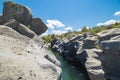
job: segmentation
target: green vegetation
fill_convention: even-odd
[[[43,39],[48,43],[50,43],[52,39],[54,39],[56,37],[55,34],[51,34],[51,35],[44,36]]]
[[[68,40],[74,35],[76,35],[88,32],[91,33],[95,34],[101,32],[101,31],[110,29],[115,28],[120,28],[120,22],[115,22],[117,23],[106,26],[98,26],[91,28],[88,29],[85,25],[81,30],[82,31],[75,31],[66,33],[59,35],[52,34],[50,35],[44,36],[43,39],[48,43],[50,43],[53,38],[62,38],[60,39],[65,38],[69,39]]]

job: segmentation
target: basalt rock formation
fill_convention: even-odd
[[[120,68],[119,70],[120,64],[120,56],[119,58],[120,52],[120,33],[120,28],[113,28],[115,29],[106,30],[99,33],[95,35],[94,34],[86,33],[78,35],[77,35],[69,40],[53,39],[51,43],[51,47],[53,51],[57,52],[70,64],[74,66],[84,75],[86,80],[119,80],[120,78]],[[99,46],[99,50],[97,47],[95,46]]]
[[[0,25],[4,25],[2,24],[7,23],[12,19],[13,19],[17,20],[15,21],[18,22],[26,27],[27,27],[31,30],[35,32],[37,35],[41,35],[43,33],[47,30],[47,27],[40,18],[33,18],[32,16],[32,12],[30,8],[26,6],[21,5],[13,2],[7,1],[8,2],[4,2],[3,9],[3,15],[0,16]],[[12,26],[11,24],[10,28]]]

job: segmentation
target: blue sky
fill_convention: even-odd
[[[107,25],[116,22],[120,20],[120,0],[10,0],[17,3],[25,5],[31,8],[32,12],[34,17],[40,17],[49,28],[46,34],[53,33],[60,34],[68,31],[69,30],[79,30],[84,26],[86,26],[90,28],[95,26],[98,25]],[[2,2],[6,0],[1,0],[0,7],[0,13],[2,13]]]

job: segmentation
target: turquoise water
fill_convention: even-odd
[[[62,79],[65,80],[85,80],[81,73],[77,70],[76,69],[76,68],[70,65],[65,61],[63,59],[60,55],[57,54],[56,56],[59,61],[61,62],[62,72]]]

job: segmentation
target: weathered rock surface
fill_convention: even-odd
[[[8,20],[10,21],[4,24],[4,25],[8,26],[12,28],[21,34],[26,36],[32,38],[35,36],[35,33],[29,29],[29,28],[15,20],[16,19],[10,19],[12,20]]]
[[[93,34],[89,33],[83,33],[85,34],[81,34],[72,38],[72,39],[69,40],[71,41],[80,43],[79,44],[79,46],[80,44],[83,49],[88,49],[95,48],[95,44],[97,40],[97,36]]]
[[[102,32],[98,33],[98,39],[96,35],[92,35],[87,33],[86,34],[82,34],[72,38],[70,41],[66,41],[58,39],[54,39],[51,43],[51,46],[52,50],[57,52],[65,56],[65,60],[67,60],[71,65],[76,66],[79,71],[81,71],[85,77],[86,80],[119,80],[120,78],[120,68],[119,70],[120,64],[119,66],[120,62],[119,59],[120,59],[119,55],[120,49],[120,32],[120,28],[116,28],[114,29],[106,30]],[[101,49],[96,49],[95,47],[96,41],[98,41],[101,47]],[[75,45],[71,45],[69,44],[74,44],[72,43],[76,43]],[[70,45],[67,45],[68,44]],[[66,46],[68,47],[65,47]]]
[[[6,1],[8,2],[4,2],[4,3],[3,7],[4,5],[3,10],[3,15],[5,18],[7,22],[9,19],[14,19],[27,26],[31,23],[32,19],[32,13],[30,9],[26,6],[23,6],[19,4],[15,4],[17,3]]]
[[[41,35],[43,33],[47,30],[47,27],[40,18],[33,18],[32,21],[30,29],[36,33],[37,35]]]
[[[1,14],[0,16],[0,24],[3,24],[5,20],[3,16]]]
[[[115,80],[119,80],[120,78],[120,68],[119,70],[120,66],[120,59],[119,61],[120,57],[120,41],[118,40],[109,40],[105,41],[102,41],[101,45],[102,43],[101,47],[102,46],[103,53],[104,51],[104,57],[105,57],[103,61],[102,62],[103,68],[105,73],[105,77],[106,79]]]
[[[108,30],[101,31],[103,32],[98,33],[99,39],[100,41],[109,40],[110,40],[110,38],[120,35],[120,28],[116,28]]]
[[[32,18],[32,13],[30,9],[26,6],[25,6],[18,4],[15,3],[10,1],[6,1],[5,3],[4,1],[3,15],[0,16],[0,24],[4,25],[2,24],[7,23],[10,21],[8,20],[14,19],[20,23],[24,25],[21,26],[26,25],[24,26],[28,27],[38,35],[40,35],[45,32],[48,28],[47,27],[40,18]],[[11,23],[11,26],[14,26],[15,24],[12,25]],[[29,36],[28,33],[27,35]],[[29,31],[30,33],[30,30]]]
[[[48,60],[43,56],[48,55],[58,64],[59,64],[59,62],[51,52],[50,52],[46,49],[42,48],[43,43],[39,38],[38,36],[34,36],[32,39],[27,37],[23,35],[22,35],[11,28],[7,26],[2,26],[1,24],[0,29],[0,80],[58,80],[60,77],[61,71],[60,67],[59,67]]]
[[[101,62],[103,59],[103,54],[101,50],[95,49],[85,49],[79,52],[78,50],[76,57],[82,64],[82,67],[83,65],[86,69],[88,73],[90,80],[104,80],[104,72],[102,68]]]
[[[79,48],[79,44],[76,42],[66,42],[63,40],[58,39],[54,39],[51,43],[51,47],[53,51],[58,52],[60,54],[66,59],[71,61],[72,59],[72,57],[73,59],[76,53],[78,48]]]
[[[58,39],[53,39],[51,43],[51,47],[53,51],[57,52],[62,55],[65,60],[67,60],[68,63],[72,65],[77,67],[79,71],[80,70],[82,72],[85,77],[86,80],[91,80],[89,79],[94,80],[100,80],[100,79],[104,78],[101,76],[105,75],[101,72],[98,72],[98,74],[94,73],[98,71],[95,71],[95,69],[90,69],[92,70],[85,69],[88,67],[91,68],[93,67],[92,64],[96,65],[93,63],[89,64],[90,62],[91,61],[87,60],[88,56],[89,52],[85,52],[82,50],[87,49],[93,50],[91,49],[96,47],[95,46],[97,40],[97,36],[89,33],[85,33],[74,37],[69,40],[71,41],[65,40],[66,41]],[[94,59],[99,62],[101,61],[95,59],[94,56],[90,56],[91,58],[89,59]],[[101,67],[100,63],[97,64],[100,64],[95,66],[99,67],[97,66]],[[85,65],[86,61],[88,61],[88,62],[87,66]],[[98,79],[96,77],[96,76],[100,76],[100,78]],[[92,53],[91,51],[90,55]],[[78,56],[81,55],[83,56]],[[92,72],[93,70],[93,74]],[[102,69],[101,70],[102,72]],[[87,72],[88,71],[90,72]]]

